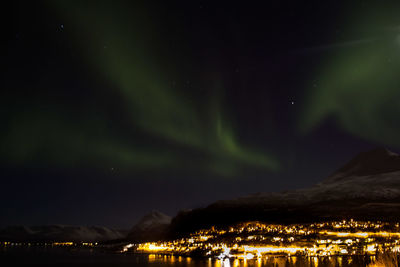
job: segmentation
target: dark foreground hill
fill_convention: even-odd
[[[176,237],[192,231],[213,226],[224,226],[239,222],[256,220],[273,223],[295,223],[354,218],[364,220],[400,220],[400,156],[383,148],[361,153],[320,183],[309,188],[276,193],[262,193],[230,200],[219,201],[206,207],[186,212],[181,212],[173,219],[169,229],[171,237]]]

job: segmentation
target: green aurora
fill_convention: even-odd
[[[65,31],[67,35],[68,27],[74,27],[74,34],[70,36],[79,48],[86,63],[91,69],[94,76],[100,75],[107,89],[99,89],[94,98],[99,99],[99,95],[118,98],[118,107],[104,103],[90,103],[80,106],[78,114],[74,114],[75,107],[60,104],[56,99],[38,100],[34,105],[30,104],[14,114],[7,131],[3,136],[3,156],[13,164],[27,164],[31,163],[67,167],[93,165],[102,168],[121,168],[130,170],[157,169],[187,169],[227,176],[235,175],[247,166],[268,170],[275,170],[279,167],[276,159],[261,152],[257,152],[242,145],[238,140],[223,103],[223,84],[219,78],[208,79],[209,95],[198,99],[183,89],[171,86],[170,77],[179,78],[179,74],[175,64],[181,58],[172,57],[162,52],[163,35],[157,32],[157,25],[146,8],[138,7],[135,14],[116,4],[104,4],[105,2],[90,6],[77,2],[61,1],[55,2],[51,1],[48,6],[56,11],[66,22]],[[110,115],[115,107],[120,111],[123,122]],[[193,156],[187,157],[188,150]]]
[[[65,88],[44,88],[21,99],[18,94],[12,95],[16,100],[0,99],[0,103],[3,109],[5,130],[0,133],[1,157],[10,166],[40,165],[66,168],[88,166],[103,169],[117,168],[128,171],[137,170],[194,170],[200,173],[234,176],[251,169],[274,171],[281,169],[277,155],[271,155],[268,147],[250,148],[240,136],[232,109],[225,97],[230,88],[226,87],[222,73],[215,62],[198,62],[200,51],[193,51],[190,41],[185,40],[185,30],[178,18],[171,18],[156,8],[135,4],[135,8],[125,8],[123,2],[113,3],[101,0],[91,4],[76,1],[48,1],[48,8],[64,23],[63,32],[78,52],[77,57],[91,75],[90,79],[98,81],[99,88],[88,88],[89,95],[79,100],[69,98],[65,102]],[[318,64],[308,85],[298,84],[299,95],[302,101],[296,101],[296,108],[302,111],[295,115],[298,126],[291,134],[296,137],[309,134],[327,119],[334,119],[343,130],[354,136],[385,145],[400,146],[398,115],[400,108],[400,80],[398,74],[400,67],[400,23],[395,8],[368,5],[363,9],[358,5],[344,13],[334,23],[345,29],[341,38],[333,37],[334,42],[318,55]],[[189,90],[182,81],[193,80],[201,81],[196,87]],[[273,127],[274,123],[266,119],[264,127]],[[170,38],[170,32],[178,32]]]

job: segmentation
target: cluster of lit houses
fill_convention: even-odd
[[[399,224],[379,222],[366,222],[349,220],[351,221],[343,221],[307,224],[283,225],[274,225],[255,222],[246,223],[225,229],[218,229],[214,228],[199,231],[181,239],[170,241],[156,242],[137,244],[128,244],[122,247],[122,252],[148,253],[155,254],[217,257],[221,259],[233,258],[240,259],[247,259],[260,258],[270,255],[301,256],[323,256],[346,255],[374,255],[379,251],[400,251],[400,229]]]

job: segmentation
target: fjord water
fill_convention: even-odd
[[[114,254],[87,249],[86,250],[62,249],[43,249],[32,248],[28,249],[14,249],[0,252],[0,266],[40,266],[63,267],[124,267],[169,267],[173,266],[190,267],[253,267],[293,267],[297,266],[306,267],[321,267],[336,266],[340,267],[357,266],[365,266],[370,262],[370,258],[360,256],[336,257],[270,257],[262,259],[242,260],[234,259],[226,260],[222,260],[203,258],[194,258],[165,255],[131,254]]]

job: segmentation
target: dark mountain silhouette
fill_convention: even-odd
[[[10,227],[0,230],[0,241],[89,241],[93,242],[127,238],[127,240],[135,242],[152,241],[183,236],[194,231],[212,226],[223,227],[246,221],[262,221],[268,223],[304,223],[329,220],[348,219],[394,221],[400,221],[400,155],[383,148],[380,148],[360,153],[328,177],[317,184],[309,188],[288,191],[277,193],[260,193],[229,200],[218,201],[206,207],[181,212],[171,220],[169,216],[157,211],[153,211],[142,218],[128,233],[103,227],[90,227],[57,225],[32,227],[20,226]]]
[[[192,231],[213,226],[224,226],[239,222],[255,220],[273,223],[292,223],[309,222],[325,220],[348,219],[352,218],[366,220],[400,220],[400,156],[384,148],[380,148],[360,153],[346,164],[320,183],[308,188],[277,193],[260,193],[235,199],[218,201],[204,208],[195,209],[188,212],[180,212],[172,221],[170,228],[170,237],[176,237]]]

